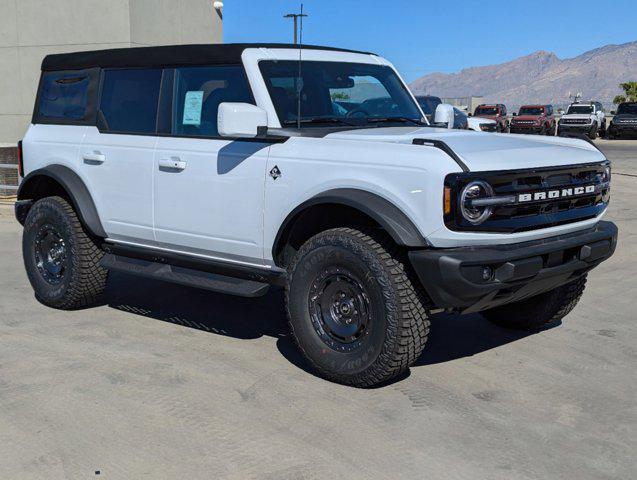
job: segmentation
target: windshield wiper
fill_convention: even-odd
[[[406,117],[402,117],[398,116],[399,117],[377,117],[367,118],[367,123],[374,123],[397,122],[401,122],[403,123],[408,122],[419,126],[423,126],[427,125],[424,121],[418,120]]]
[[[360,122],[350,122],[342,118],[338,117],[315,117],[313,118],[304,118],[300,120],[300,124],[335,124],[351,126],[360,126]],[[283,125],[296,125],[298,120],[287,120],[283,122]]]

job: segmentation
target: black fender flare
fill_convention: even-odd
[[[54,164],[35,170],[27,175],[20,184],[17,195],[18,202],[29,200],[33,200],[33,196],[37,189],[39,182],[42,177],[48,177],[58,183],[66,192],[82,224],[88,229],[90,233],[97,237],[106,238],[107,235],[101,223],[96,207],[88,189],[81,178],[72,170],[65,166],[57,164]]]
[[[310,207],[322,204],[339,204],[354,208],[376,221],[392,238],[398,245],[416,248],[430,246],[426,240],[411,220],[396,206],[388,200],[376,194],[363,190],[351,188],[340,188],[322,192],[302,203],[289,213],[280,227],[274,241],[272,252],[275,258],[281,242],[296,218],[305,210]]]

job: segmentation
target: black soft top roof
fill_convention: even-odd
[[[159,67],[193,65],[236,64],[241,62],[241,55],[246,48],[300,48],[292,44],[267,44],[247,43],[245,44],[204,44],[127,48],[100,50],[48,55],[44,59],[41,67],[43,71],[75,70],[98,67],[105,68],[132,67]],[[310,45],[303,45],[303,49],[336,51],[367,54],[371,53],[336,48]]]

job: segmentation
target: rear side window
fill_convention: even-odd
[[[255,103],[241,65],[231,65],[228,66],[192,67],[175,69],[172,120],[172,135],[182,136],[213,137],[218,137],[217,118],[219,105],[224,102]]]
[[[152,134],[156,132],[157,118],[157,111],[162,75],[162,69],[117,69],[103,71],[101,98],[97,118],[97,123],[100,130],[116,133],[127,133]]]
[[[57,72],[45,72],[42,77],[34,118],[35,123],[87,124],[93,120],[94,108],[98,77],[97,69],[88,70]]]

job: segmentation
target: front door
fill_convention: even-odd
[[[158,138],[155,152],[154,171],[154,222],[156,241],[164,248],[221,259],[233,263],[262,265],[264,185],[269,143],[263,142],[221,139],[217,130],[217,109],[221,102],[253,102],[242,67],[238,66],[192,67],[175,69],[174,76],[171,135]]]

